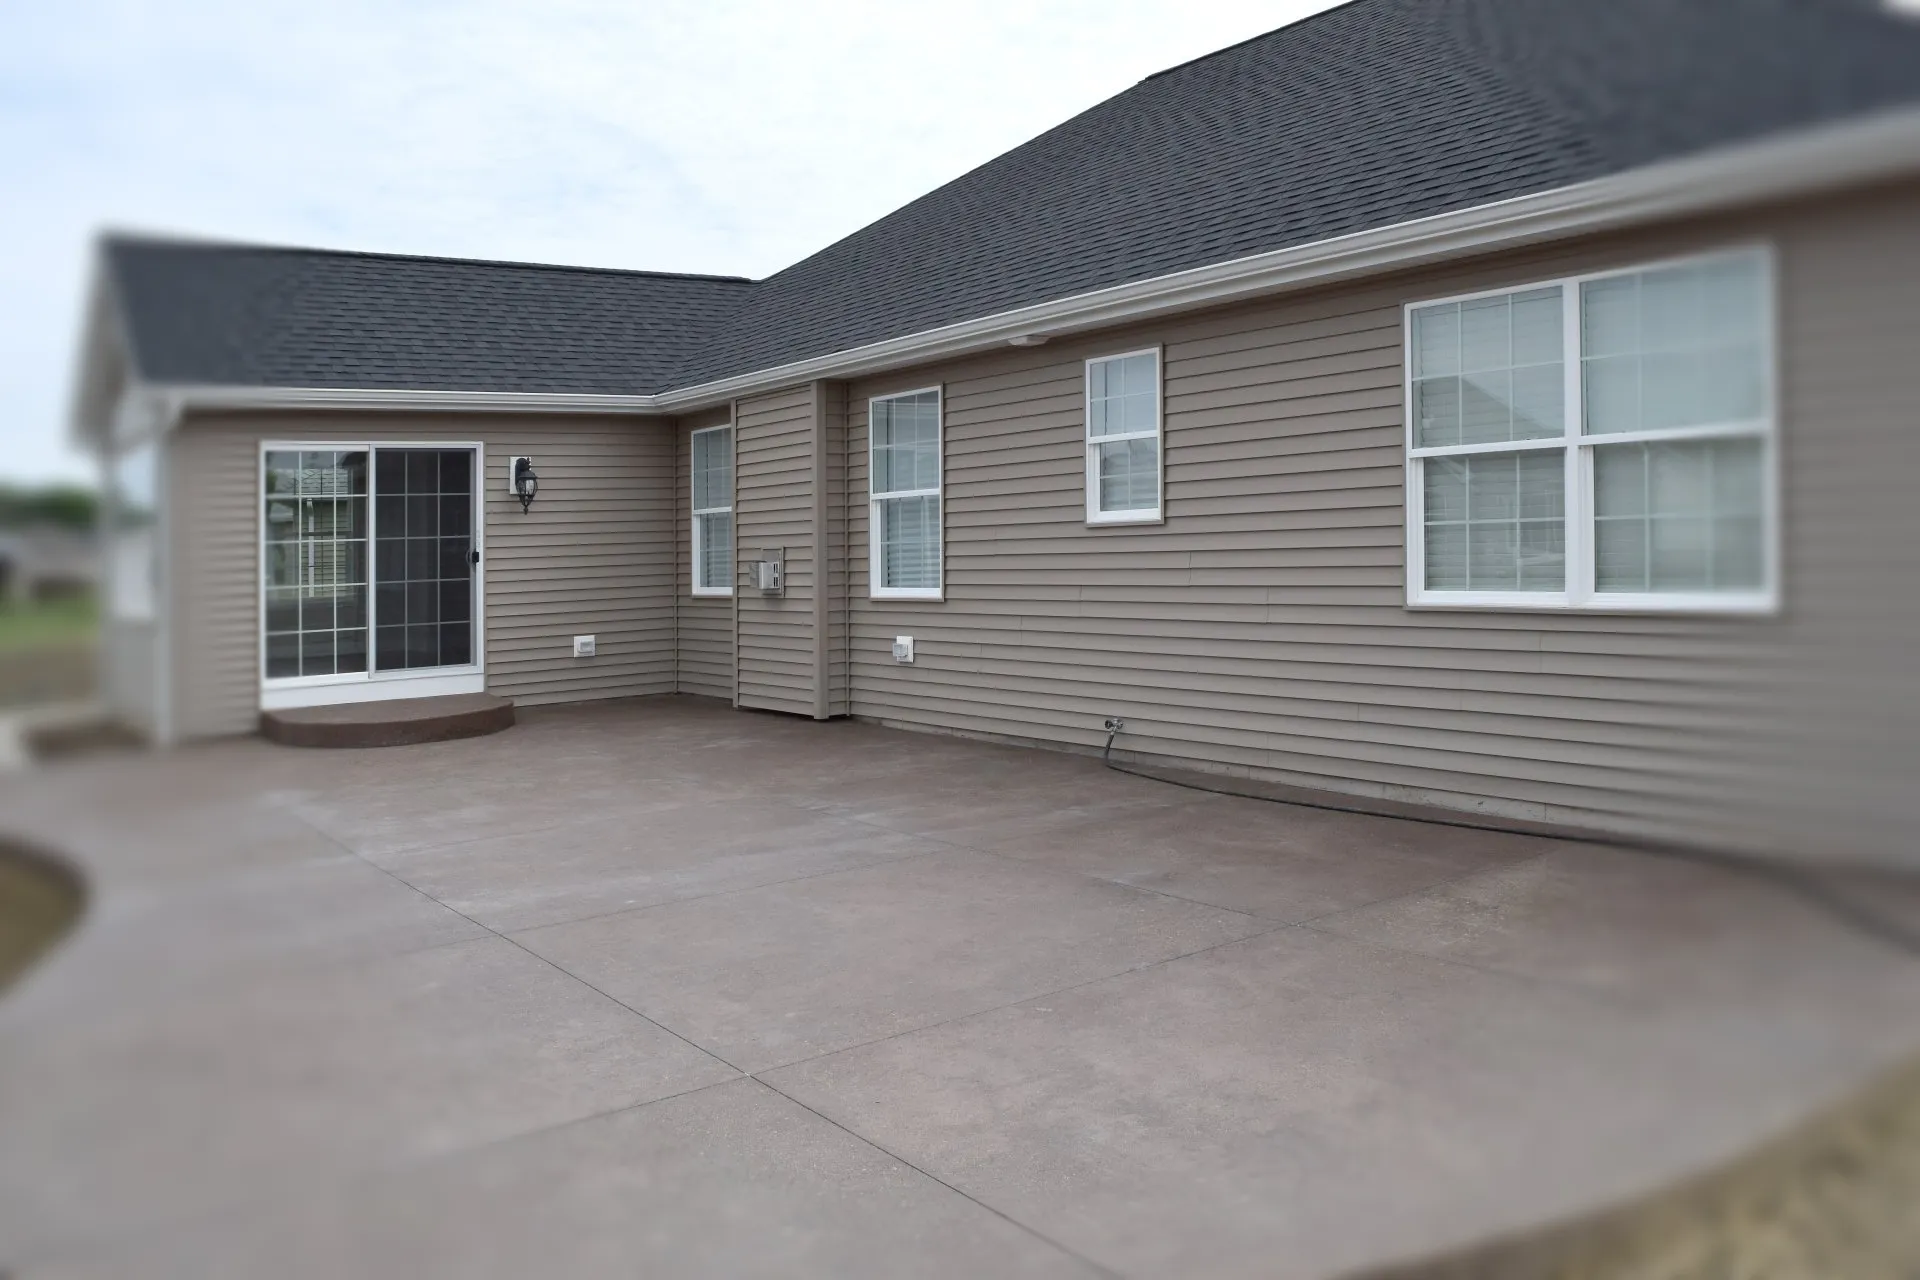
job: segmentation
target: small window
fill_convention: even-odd
[[[1417,604],[1672,610],[1764,610],[1775,602],[1771,469],[1773,441],[1768,261],[1761,252],[1746,251],[1407,308],[1409,602]]]
[[[729,597],[733,592],[734,569],[732,497],[733,493],[733,434],[731,426],[723,426],[691,432],[691,521],[692,594]]]
[[[942,594],[942,508],[941,391],[934,388],[870,400],[870,594],[876,598],[940,599]]]
[[[1086,504],[1089,524],[1156,522],[1162,518],[1162,466],[1160,352],[1156,349],[1088,360],[1086,367]]]

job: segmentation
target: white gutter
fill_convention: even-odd
[[[174,417],[183,408],[230,409],[262,408],[332,410],[364,409],[576,413],[656,412],[657,396],[582,393],[496,392],[399,389],[260,387],[148,383],[144,389],[165,401]]]
[[[1513,247],[1846,186],[1920,170],[1920,110],[1906,109],[1645,167],[1605,178],[1060,299],[665,393],[633,396],[207,387],[166,387],[176,413],[185,407],[446,409],[556,412],[681,413],[817,379],[844,378],[987,350],[1022,338],[1059,335]]]

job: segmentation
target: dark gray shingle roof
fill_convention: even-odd
[[[1772,133],[1920,100],[1920,22],[1888,14],[1873,0],[1360,0],[1154,76],[755,286],[750,301],[681,379],[694,384],[1037,303],[1557,187]]]
[[[105,247],[143,376],[153,381],[248,386],[641,394],[664,389],[675,370],[737,310],[751,284],[743,278],[662,274],[115,237]]]
[[[1156,75],[764,281],[122,241],[110,246],[148,378],[311,386],[453,387],[478,390],[653,391],[740,374],[1036,303],[1558,187],[1774,133],[1920,102],[1920,21],[1894,16],[1877,0],[1360,0]]]

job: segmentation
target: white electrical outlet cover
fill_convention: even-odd
[[[903,663],[912,663],[914,659],[914,640],[912,636],[897,636],[894,641],[893,648],[893,655],[896,661]]]
[[[595,656],[596,648],[596,637],[592,635],[579,635],[573,637],[573,656],[578,657],[590,657]]]

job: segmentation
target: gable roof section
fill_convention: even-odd
[[[116,237],[106,240],[105,251],[140,375],[151,383],[200,385],[619,394],[653,394],[738,309],[750,284],[744,278],[667,274]]]
[[[1920,22],[1888,13],[1881,0],[1359,0],[1158,74],[765,280],[121,238],[105,242],[106,261],[141,379],[208,386],[628,396],[691,388],[1046,303],[1564,188],[1731,146],[1920,104]]]
[[[1359,0],[1156,75],[755,286],[750,301],[680,380],[692,385],[1068,296],[1566,186],[1718,147],[1920,101],[1920,23],[1884,12],[1875,0]]]

